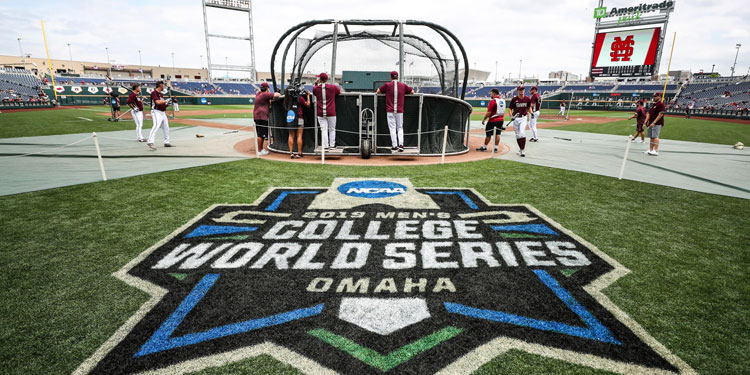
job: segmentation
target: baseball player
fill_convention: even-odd
[[[486,137],[483,146],[476,150],[482,152],[487,152],[487,147],[492,137],[493,129],[497,129],[494,144],[495,152],[497,152],[500,139],[500,133],[504,130],[503,126],[504,120],[504,115],[506,111],[505,101],[500,98],[500,91],[496,88],[491,89],[491,101],[489,102],[487,111],[481,123],[485,126]]]
[[[537,124],[537,120],[539,119],[541,107],[541,97],[537,94],[538,86],[533,86],[530,90],[531,95],[530,100],[531,102],[529,127],[532,133],[532,138],[528,141],[533,142],[538,142]]]
[[[153,126],[148,137],[147,146],[155,151],[154,142],[156,133],[159,128],[162,128],[164,137],[164,147],[175,147],[170,143],[169,136],[169,131],[168,118],[166,112],[166,108],[170,103],[170,99],[165,99],[162,93],[164,89],[164,81],[156,81],[156,89],[151,94],[150,99],[151,97],[152,106],[151,113],[153,122]]]
[[[560,103],[560,110],[557,115],[563,117],[564,117],[565,113],[565,110],[566,104],[564,100],[561,100]]]
[[[392,71],[390,76],[392,81],[386,83],[377,89],[377,94],[385,94],[386,102],[386,115],[392,142],[392,151],[404,152],[403,118],[404,110],[404,100],[405,94],[413,94],[413,89],[405,84],[398,81],[398,72]]]
[[[644,143],[645,141],[644,122],[647,116],[647,112],[644,106],[643,100],[637,100],[637,108],[635,112],[632,116],[628,118],[628,120],[636,118],[637,122],[637,131],[635,135],[631,136],[631,142],[635,142],[639,135],[641,139],[639,143]]]
[[[141,89],[140,84],[136,83],[132,85],[132,90],[129,95],[126,102],[131,109],[131,114],[133,118],[136,125],[136,134],[138,142],[146,142],[142,134],[143,120],[143,105],[142,100],[140,96]]]
[[[269,138],[269,114],[271,101],[280,97],[280,93],[271,93],[269,90],[269,84],[266,82],[262,82],[260,86],[261,92],[256,94],[254,105],[253,116],[257,137],[257,146],[260,156],[268,155],[269,151],[264,146],[265,140]]]
[[[327,149],[331,149],[335,148],[336,132],[336,110],[335,97],[341,94],[341,89],[336,85],[327,83],[329,77],[323,72],[317,76],[319,83],[313,89],[313,93],[316,98],[317,119],[322,132],[323,147]]]
[[[531,106],[531,102],[530,98],[524,95],[525,87],[523,86],[517,86],[517,96],[513,97],[508,108],[512,111],[513,125],[518,145],[520,150],[517,154],[522,157],[525,157],[525,148],[526,142],[525,129],[528,122],[528,118],[530,114],[529,110]]]

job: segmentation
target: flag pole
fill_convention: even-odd
[[[674,32],[673,41],[671,49],[666,78],[662,93],[662,104],[664,101],[666,93],[666,89],[669,76],[669,71],[671,67],[671,63],[675,44],[676,36],[676,32]]]
[[[51,64],[48,47],[47,46],[46,34],[44,28],[43,20],[41,20],[40,19],[43,36],[44,42],[47,58],[47,63],[50,74],[52,79],[53,91],[53,92],[55,96],[55,100],[58,101],[58,96],[57,91],[55,87],[55,80],[54,75],[53,68]]]

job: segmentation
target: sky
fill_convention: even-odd
[[[320,0],[313,2],[276,0],[253,2],[253,10],[257,71],[270,71],[270,55],[277,40],[287,30],[298,23],[314,19],[413,19],[434,22],[452,31],[465,47],[471,67],[491,72],[490,79],[524,76],[547,77],[549,72],[561,70],[587,75],[594,33],[593,9],[597,6],[597,0],[541,0],[520,3],[513,1],[380,0],[374,1],[339,0]],[[4,32],[0,34],[0,55],[20,55],[18,40],[20,36],[23,52],[37,58],[45,56],[40,20],[44,20],[51,58],[66,59],[107,62],[105,47],[115,64],[139,64],[138,50],[142,51],[143,64],[171,66],[173,52],[175,66],[197,68],[206,65],[206,51],[201,0],[131,0],[124,2],[39,0],[31,2],[1,2],[0,9]],[[711,71],[712,67],[722,75],[729,75],[737,50],[734,45],[741,43],[736,69],[737,75],[746,74],[750,66],[750,8],[731,0],[677,0],[676,9],[669,21],[660,71],[666,72],[674,31],[677,35],[671,70]],[[350,42],[339,46],[338,70],[396,70],[397,52],[371,43]],[[250,60],[248,42],[210,39],[213,63],[248,64]],[[220,10],[209,14],[210,33],[248,35],[248,20]],[[309,64],[307,71],[330,71],[330,49],[323,49]],[[433,42],[441,53],[450,53],[448,47],[428,29],[406,29]],[[414,74],[428,72],[430,68],[426,61],[417,59],[412,67]],[[638,0],[604,0],[607,7],[640,4]]]

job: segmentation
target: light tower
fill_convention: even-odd
[[[256,82],[257,76],[255,57],[253,25],[252,7],[251,0],[202,0],[203,7],[204,29],[206,45],[207,68],[209,81],[213,83],[213,78],[212,69],[228,71],[241,71],[250,72],[252,82]],[[210,38],[217,38],[248,41],[250,46],[250,65],[228,65],[228,63],[223,64],[212,64],[210,42]],[[233,35],[213,34],[209,32],[207,8],[215,8],[229,11],[242,12],[247,13],[249,25],[249,33],[247,36],[243,35]]]

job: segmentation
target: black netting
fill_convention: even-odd
[[[404,147],[418,147],[421,155],[437,155],[441,153],[445,125],[449,128],[446,154],[465,152],[469,149],[465,145],[468,120],[472,109],[467,103],[447,97],[424,95],[409,95],[405,97],[404,128]],[[340,147],[358,147],[361,137],[359,119],[359,112],[366,108],[375,109],[375,144],[380,148],[391,148],[391,141],[386,116],[384,95],[377,95],[377,110],[374,104],[376,98],[374,94],[346,94],[336,97],[337,127],[336,144]],[[288,129],[284,127],[286,115],[282,100],[277,100],[272,103],[271,120],[273,139],[271,149],[279,151],[288,151]],[[316,119],[314,108],[304,110],[305,126],[303,144],[303,151],[310,154],[314,151],[316,135],[314,127]],[[421,121],[420,127],[420,96],[422,100]],[[322,137],[319,133],[317,137],[319,144]],[[361,107],[357,101],[362,97]],[[355,148],[351,152],[358,152]]]
[[[440,82],[442,94],[455,96],[454,82],[455,60],[450,58],[446,58],[442,55],[427,41],[417,36],[409,34],[404,34],[404,51],[405,55],[428,59],[435,68],[437,80]],[[295,56],[291,73],[294,82],[294,77],[300,77],[312,57],[322,48],[333,43],[334,32],[324,32],[318,31],[313,39],[298,38],[295,42]],[[399,36],[389,33],[369,30],[348,33],[339,32],[337,36],[337,42],[361,40],[372,40],[391,49],[398,51],[399,47]]]

